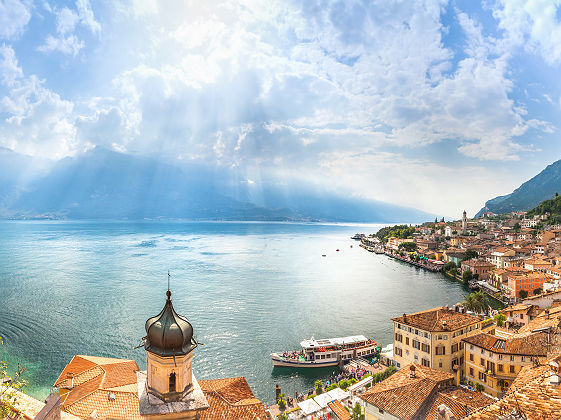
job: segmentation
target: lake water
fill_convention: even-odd
[[[144,325],[146,319],[158,313],[164,305],[168,268],[172,274],[171,285],[174,308],[193,323],[196,339],[204,344],[196,349],[193,367],[198,380],[245,375],[258,398],[271,404],[277,382],[287,394],[310,390],[315,379],[329,376],[333,369],[300,371],[286,368],[271,368],[270,352],[298,348],[300,340],[312,337],[323,338],[363,334],[385,345],[392,342],[392,318],[400,314],[458,302],[469,292],[460,284],[445,277],[366,251],[350,238],[355,232],[374,233],[382,226],[269,223],[135,222],[1,221],[0,229],[0,336],[4,337],[11,366],[27,366],[28,392],[39,398],[46,397],[58,375],[75,354],[83,354],[135,359],[143,370],[146,366],[144,349],[135,349],[145,334]]]

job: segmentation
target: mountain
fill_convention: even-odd
[[[60,217],[78,219],[124,218],[129,219],[156,218],[170,218],[220,220],[315,220],[339,222],[391,222],[398,221],[413,222],[431,220],[434,216],[417,210],[364,199],[344,197],[328,193],[319,193],[310,186],[303,185],[281,186],[273,180],[266,180],[257,187],[230,170],[193,165],[181,168],[152,159],[96,148],[82,155],[64,159],[56,163],[49,173],[27,184],[6,207],[3,216],[23,218],[46,217]]]
[[[496,197],[486,202],[484,207],[475,216],[479,217],[484,213],[488,211],[495,213],[507,213],[513,211],[526,211],[535,207],[543,201],[552,198],[557,192],[561,192],[561,159],[548,166],[544,170],[534,177],[520,186],[511,193],[507,195]]]

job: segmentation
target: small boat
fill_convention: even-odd
[[[322,257],[326,257],[326,254],[322,254]]]
[[[365,238],[365,234],[358,234],[358,233],[351,237],[351,239],[357,240],[361,240],[364,236]]]
[[[301,351],[287,351],[280,353],[272,353],[271,356],[274,367],[303,367],[307,368],[336,366],[354,359],[374,356],[380,352],[380,348],[375,341],[369,339],[363,335],[317,340],[312,337],[310,340],[305,340],[300,343],[301,347]]]
[[[337,252],[339,252],[339,249],[336,249]]]

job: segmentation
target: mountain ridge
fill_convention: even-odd
[[[196,165],[182,168],[150,158],[130,155],[96,147],[84,154],[59,160],[46,175],[27,183],[9,203],[4,203],[3,216],[11,218],[127,219],[161,218],[167,219],[220,220],[364,222],[412,222],[430,220],[435,216],[418,210],[375,201],[315,192],[313,187],[299,184],[282,189],[270,182],[259,189],[247,181],[241,181],[228,171]]]
[[[549,165],[537,175],[522,184],[511,193],[493,198],[487,201],[484,206],[474,217],[479,217],[488,211],[499,214],[514,211],[527,211],[535,207],[545,200],[552,198],[556,192],[561,192],[561,159]]]

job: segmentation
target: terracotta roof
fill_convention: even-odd
[[[560,324],[560,320],[558,317],[546,318],[540,318],[535,319],[531,321],[526,325],[522,326],[518,331],[519,334],[525,333],[529,333],[536,330],[544,328],[552,327],[556,327]]]
[[[331,409],[338,419],[343,420],[351,420],[351,415],[339,401],[336,401],[328,403],[328,407]]]
[[[84,356],[76,355],[63,371],[55,383],[55,387],[70,389],[63,397],[61,402],[63,410],[79,417],[86,418],[95,410],[99,418],[120,418],[133,419],[140,418],[138,399],[136,388],[136,373],[139,369],[135,361],[130,360]],[[114,395],[114,399],[109,397]]]
[[[454,331],[461,328],[480,322],[481,320],[477,317],[467,314],[463,314],[444,307],[439,307],[428,310],[411,314],[405,314],[402,316],[394,318],[391,320],[416,328],[434,332]]]
[[[460,418],[469,414],[477,409],[484,407],[494,402],[496,400],[478,392],[474,391],[470,391],[464,388],[454,386],[439,391],[433,399],[433,402],[425,419],[436,420],[437,418],[437,409],[441,404],[445,404],[452,412],[456,418]]]
[[[417,364],[413,364],[405,367],[361,395],[360,398],[369,403],[395,416],[405,420],[421,418],[428,412],[432,403],[429,399],[441,385],[449,383],[453,380],[453,375],[443,371],[426,367]],[[410,370],[413,365],[415,368],[415,377],[411,377]]]
[[[549,380],[550,370],[547,365],[534,366],[530,365],[523,368],[509,389],[508,393],[498,401],[471,414],[467,419],[488,419],[507,418],[506,415],[517,412],[525,416],[515,418],[538,419],[557,419],[561,417],[561,387],[557,386],[551,386]]]
[[[201,413],[201,420],[251,419],[259,419],[264,420],[268,418],[265,411],[263,403],[255,397],[249,385],[244,377],[238,377],[234,378],[230,378],[211,380],[200,380],[199,384],[209,404],[209,408]]]
[[[538,333],[522,335],[520,334],[514,335],[505,339],[497,336],[486,333],[480,333],[461,340],[494,353],[523,355],[534,356],[547,356],[547,333]]]

